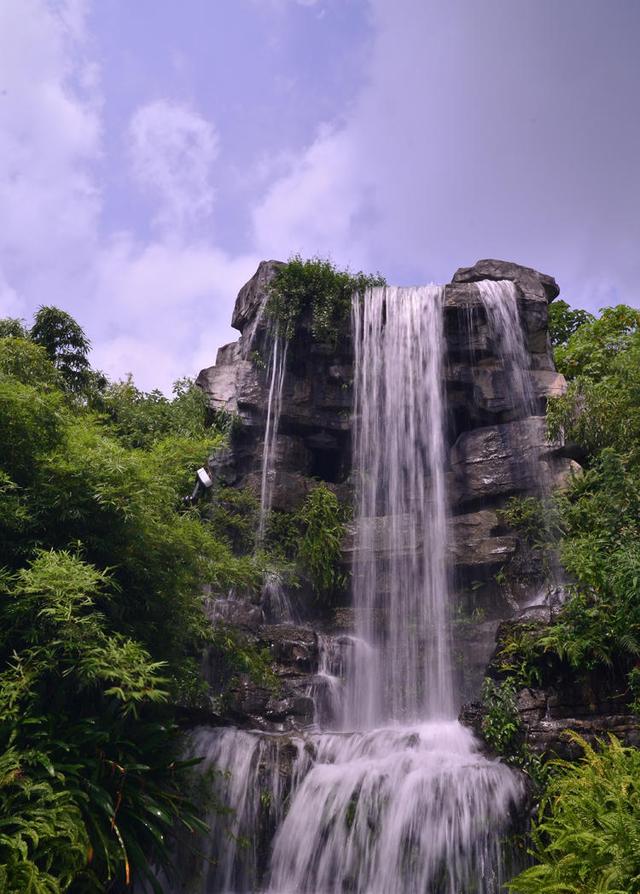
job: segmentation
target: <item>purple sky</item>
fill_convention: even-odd
[[[447,282],[456,268],[488,256],[515,260],[556,276],[569,303],[591,309],[620,301],[640,307],[640,2],[633,0],[158,0],[0,0],[0,314],[29,318],[40,303],[55,303],[74,314],[94,342],[93,363],[116,378],[132,371],[140,387],[169,389],[171,381],[212,363],[218,346],[236,336],[228,325],[235,295],[261,258],[320,253],[341,264],[383,272],[391,283]]]

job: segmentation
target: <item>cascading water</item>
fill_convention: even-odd
[[[221,773],[217,795],[235,811],[231,819],[214,815],[208,857],[211,862],[196,890],[204,893],[264,890],[275,894],[497,894],[504,880],[501,839],[523,794],[520,777],[498,761],[485,758],[471,732],[456,721],[449,636],[450,594],[446,562],[447,522],[443,393],[443,289],[435,286],[411,289],[371,289],[363,302],[354,298],[356,361],[355,449],[357,549],[354,564],[354,603],[358,634],[337,645],[321,641],[321,664],[316,683],[328,697],[315,722],[329,724],[344,704],[343,716],[333,721],[336,731],[277,737],[231,730],[203,733],[195,745]],[[263,508],[270,506],[269,486],[287,349],[275,339],[270,367],[270,388],[263,460]],[[260,842],[268,841],[274,831],[270,856],[260,856]]]
[[[274,840],[270,892],[356,892],[360,894],[486,894],[497,891],[502,880],[500,840],[521,793],[519,778],[502,764],[482,757],[471,733],[455,721],[449,638],[449,592],[445,553],[447,530],[444,449],[442,287],[372,289],[363,303],[354,299],[354,331],[356,346],[355,461],[357,480],[357,547],[354,574],[354,601],[358,632],[373,648],[355,661],[355,672],[348,682],[345,726],[359,725],[364,732],[322,735],[315,740],[317,753],[313,764],[292,797],[291,806]]]
[[[447,535],[444,453],[442,287],[372,289],[365,302],[354,301],[354,322],[356,361],[355,406],[355,463],[357,495],[357,542],[353,592],[358,634],[378,648],[376,668],[360,662],[350,688],[349,714],[357,726],[389,721],[453,715],[453,699],[448,622],[448,587],[445,554]]]
[[[531,371],[531,362],[518,307],[518,293],[514,283],[507,280],[483,280],[476,284],[486,316],[489,330],[496,341],[495,352],[502,365],[504,376],[504,387],[508,390],[512,406],[519,416],[534,417],[540,412]],[[550,512],[549,499],[553,489],[552,476],[530,439],[530,431],[524,426],[514,426],[511,435],[513,457],[517,455],[520,466],[526,468],[526,477],[531,483],[531,490],[541,500],[543,524],[550,536],[549,523]],[[565,582],[565,575],[556,552],[550,549],[546,556],[545,580],[543,585],[528,602],[526,607],[540,606],[556,599],[562,601]],[[546,427],[546,421],[540,417],[541,427]]]
[[[518,309],[517,289],[513,282],[506,280],[483,280],[476,284],[486,316],[489,330],[497,341],[496,352],[503,365],[505,383],[509,388],[513,406],[526,416],[536,414],[536,401],[530,369],[529,353],[526,346]]]

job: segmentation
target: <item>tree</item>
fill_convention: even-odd
[[[173,401],[146,398],[132,386],[112,414],[94,412],[84,390],[76,401],[76,390],[89,365],[68,361],[73,346],[85,360],[88,343],[77,324],[57,309],[42,309],[33,331],[48,346],[14,335],[0,338],[0,891],[10,894],[75,894],[129,888],[129,883],[160,891],[152,875],[159,866],[170,872],[170,841],[177,828],[202,829],[185,794],[189,769],[178,760],[180,739],[175,721],[178,706],[204,704],[205,685],[198,668],[203,648],[210,643],[235,672],[266,673],[267,661],[255,661],[255,650],[212,629],[203,612],[203,582],[224,593],[231,587],[256,588],[262,571],[253,556],[235,557],[196,508],[184,509],[180,498],[191,489],[195,470],[224,437],[218,429],[205,429],[203,395],[189,382],[178,383]]]
[[[0,338],[4,338],[8,337],[25,339],[29,337],[29,334],[22,320],[17,318],[12,318],[8,317],[6,318],[0,319]]]
[[[73,392],[81,392],[89,380],[90,366],[87,355],[90,349],[90,342],[79,324],[66,312],[54,306],[41,306],[35,316],[30,335],[33,341],[45,348],[50,359],[61,374],[68,389]]]
[[[599,318],[592,318],[574,329],[565,343],[560,342],[554,353],[557,369],[570,379],[580,376],[598,380],[608,373],[617,355],[628,348],[634,335],[640,328],[640,311],[626,305],[617,306],[603,309]],[[581,313],[580,311],[571,311],[565,317],[565,321],[569,316]]]

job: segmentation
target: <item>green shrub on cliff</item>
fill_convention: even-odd
[[[345,533],[345,513],[336,496],[325,484],[319,484],[311,490],[299,511],[297,517],[302,533],[298,544],[296,556],[299,567],[310,579],[317,594],[326,598],[332,595],[345,584],[345,577],[342,568],[342,549]]]
[[[363,294],[368,287],[385,285],[385,280],[380,274],[368,275],[361,272],[353,273],[347,269],[339,270],[330,260],[319,258],[303,259],[296,254],[278,270],[271,284],[267,312],[280,323],[284,335],[288,340],[293,336],[301,320],[308,319],[313,336],[316,340],[335,344],[340,335],[349,330],[352,295],[356,292]]]

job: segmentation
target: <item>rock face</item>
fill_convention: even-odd
[[[274,509],[292,509],[297,507],[318,478],[330,483],[337,492],[347,496],[346,482],[350,473],[350,430],[352,366],[353,361],[350,337],[346,332],[332,348],[314,341],[308,328],[303,328],[289,344],[275,459],[276,476],[273,499]],[[239,292],[231,323],[242,332],[240,340],[220,348],[216,365],[201,371],[196,381],[205,393],[212,411],[224,410],[236,414],[231,450],[213,461],[214,474],[223,474],[225,482],[259,492],[262,456],[269,393],[268,358],[273,331],[272,324],[265,310],[270,283],[282,263],[269,260],[260,264],[255,275]]]
[[[446,342],[445,384],[448,421],[449,462],[447,471],[452,514],[450,552],[456,602],[454,609],[454,654],[458,660],[458,685],[462,702],[478,699],[481,682],[495,649],[496,633],[501,623],[518,617],[534,599],[541,582],[541,567],[520,561],[523,573],[517,586],[505,586],[499,574],[505,563],[523,551],[516,536],[501,522],[500,511],[510,497],[538,492],[541,480],[555,487],[566,481],[576,466],[561,443],[547,440],[544,416],[547,398],[564,393],[565,381],[554,369],[547,330],[547,305],[560,292],[554,278],[510,262],[485,260],[458,270],[445,290],[444,322]],[[351,417],[353,402],[353,346],[349,332],[340,333],[336,345],[318,343],[303,319],[295,338],[289,342],[276,453],[273,507],[284,511],[297,508],[318,478],[324,481],[345,501],[351,499]],[[209,461],[215,478],[225,484],[259,491],[269,385],[267,370],[272,324],[265,309],[270,283],[281,264],[266,260],[239,293],[232,323],[242,333],[238,341],[219,349],[216,365],[202,371],[196,381],[205,393],[212,411],[226,410],[237,415],[229,448]],[[320,679],[322,660],[317,622],[314,630],[295,627],[278,629],[265,623],[264,607],[257,605],[247,622],[253,640],[270,649],[282,686],[280,696],[258,691],[245,681],[233,694],[232,716],[236,722],[268,729],[290,729],[314,721],[312,694]],[[513,281],[530,364],[535,408],[527,413],[515,397],[476,283],[484,279]],[[555,722],[549,694],[531,693],[528,711],[540,742],[554,734],[548,724]],[[349,606],[338,606],[333,619],[322,619],[322,637],[339,640],[348,628]],[[349,538],[345,544],[345,563],[353,562],[353,548]],[[384,527],[384,517],[374,523]]]
[[[531,750],[548,758],[557,757],[571,760],[581,756],[582,748],[567,733],[573,731],[592,744],[598,739],[613,734],[629,745],[640,747],[640,719],[631,710],[632,695],[626,677],[629,668],[615,666],[584,672],[578,676],[571,666],[555,656],[542,655],[535,665],[535,681],[517,691],[516,704],[521,726],[521,735]],[[500,667],[500,653],[519,632],[530,632],[534,629],[539,636],[554,617],[554,607],[540,607],[499,625],[493,657],[485,671],[499,683],[504,674]],[[460,720],[475,728],[480,736],[484,709],[480,703],[465,705]]]

